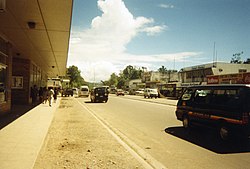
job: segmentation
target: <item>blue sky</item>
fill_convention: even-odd
[[[250,0],[97,0],[74,0],[73,17],[71,31],[70,47],[68,61],[68,66],[75,65],[80,69],[85,80],[90,81],[94,81],[107,80],[113,72],[118,73],[128,65],[140,67],[146,67],[150,70],[156,70],[163,65],[168,69],[178,69],[199,64],[211,63],[213,61],[214,43],[218,61],[230,62],[234,53],[245,52],[241,57],[243,61],[250,57]]]

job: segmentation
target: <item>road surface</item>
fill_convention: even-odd
[[[121,96],[110,95],[108,103],[91,103],[88,98],[76,98],[79,102],[113,131],[127,144],[143,158],[150,163],[156,168],[189,168],[248,168],[250,163],[250,148],[246,147],[235,141],[227,144],[219,142],[216,138],[216,134],[214,131],[198,127],[188,134],[182,127],[182,123],[176,119],[175,112],[176,107],[171,105],[147,102],[150,100],[145,99],[141,96],[139,100],[126,96],[125,97]]]

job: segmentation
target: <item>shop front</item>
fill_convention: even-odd
[[[10,111],[11,107],[11,91],[10,82],[12,66],[11,61],[10,44],[4,39],[0,36],[0,115],[4,114],[6,112]]]

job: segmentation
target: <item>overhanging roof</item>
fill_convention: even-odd
[[[68,55],[71,22],[72,18],[73,0],[6,0],[6,10],[0,13],[0,35],[12,43],[14,51],[13,56],[32,60],[37,65],[44,71],[46,72],[49,77],[61,76],[65,75]],[[35,28],[33,29],[29,28],[28,22],[35,22]]]

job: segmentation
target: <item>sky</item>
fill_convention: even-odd
[[[169,69],[181,70],[181,68],[210,63],[214,61],[230,62],[234,54],[244,51],[241,57],[243,61],[250,57],[250,0],[74,0],[71,28],[68,61],[67,66],[76,65],[81,72],[82,77],[89,82],[98,82],[108,80],[113,72],[118,74],[129,65],[135,66],[137,68],[146,67],[148,71],[157,71],[162,65]]]

